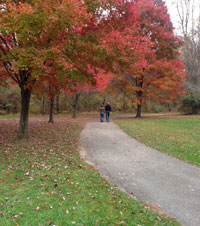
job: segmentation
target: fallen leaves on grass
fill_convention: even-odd
[[[0,181],[2,185],[0,195],[0,214],[2,225],[24,225],[28,224],[37,225],[52,225],[59,226],[64,224],[69,225],[130,225],[134,219],[134,224],[139,225],[135,222],[144,222],[149,215],[153,226],[158,217],[145,210],[141,215],[139,210],[143,207],[135,202],[127,196],[114,189],[105,179],[101,178],[93,166],[89,166],[82,161],[77,150],[77,146],[80,132],[84,124],[84,119],[73,120],[65,117],[57,119],[54,125],[48,125],[46,118],[31,118],[29,125],[29,139],[24,141],[14,141],[18,124],[18,120],[0,120]],[[133,210],[135,214],[132,214]]]

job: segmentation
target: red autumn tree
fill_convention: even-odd
[[[53,60],[53,66],[58,62],[64,65],[66,63],[73,66],[62,73],[63,78],[70,76],[77,76],[76,72],[80,70],[82,78],[90,83],[94,77],[87,73],[89,64],[99,68],[109,68],[109,57],[106,64],[106,53],[98,44],[98,39],[101,33],[99,31],[110,23],[112,17],[109,16],[114,1],[106,0],[99,1],[97,0],[88,0],[84,1],[80,0],[50,0],[44,1],[40,0],[20,1],[14,1],[4,0],[0,6],[2,8],[0,18],[0,49],[1,53],[0,58],[8,74],[19,86],[21,90],[21,108],[20,121],[18,133],[18,139],[27,136],[28,116],[29,106],[31,94],[37,85],[36,84],[45,81],[52,83],[51,81],[54,80],[53,88],[59,83],[57,80],[58,75],[54,73],[54,78],[49,73],[49,67],[46,62]],[[99,58],[104,60],[99,64]],[[60,80],[66,82],[65,78]],[[103,13],[107,11],[106,15]]]
[[[48,59],[52,57],[53,53],[61,51],[71,45],[69,37],[76,34],[76,30],[86,26],[92,15],[88,13],[83,1],[79,0],[58,1],[58,0],[53,1],[49,0],[44,1],[39,0],[23,3],[12,1],[4,1],[3,8],[0,15],[0,59],[10,78],[14,80],[19,86],[21,90],[21,108],[20,121],[18,133],[18,138],[23,138],[27,136],[29,106],[31,94],[34,88],[36,81],[48,74],[43,66]]]
[[[164,102],[174,101],[177,97],[177,96],[182,94],[180,90],[182,86],[182,82],[185,76],[184,69],[182,62],[178,60],[179,53],[178,51],[182,43],[180,39],[174,36],[172,24],[167,13],[167,8],[162,0],[142,0],[134,2],[132,1],[127,2],[126,12],[123,15],[130,15],[134,10],[138,12],[138,19],[130,26],[126,26],[120,29],[115,30],[109,33],[103,41],[103,44],[107,50],[108,53],[114,58],[116,58],[114,66],[117,74],[116,79],[118,80],[117,84],[125,86],[127,94],[134,100],[137,107],[137,117],[141,117],[141,111],[142,103],[147,99],[155,99]]]
[[[93,82],[91,83],[86,82],[82,81],[77,81],[73,80],[68,81],[68,82],[64,90],[64,92],[68,95],[67,97],[68,101],[71,105],[73,108],[73,118],[76,118],[77,114],[78,104],[80,98],[82,94],[87,93],[87,94],[97,92],[104,92],[107,87],[108,83],[109,83],[113,76],[113,74],[105,71],[102,69],[94,69],[96,70],[94,73],[93,69],[89,69],[88,74],[92,74],[93,76]]]

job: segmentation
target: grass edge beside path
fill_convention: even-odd
[[[195,165],[200,167],[200,116],[170,116],[169,117],[165,116],[165,117],[152,117],[137,119],[126,119],[114,120],[115,123],[125,132],[140,142],[148,146],[167,154]]]

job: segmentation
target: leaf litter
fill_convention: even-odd
[[[34,225],[54,225],[58,226],[67,225],[136,225],[148,222],[148,225],[179,225],[174,220],[162,218],[143,207],[142,204],[109,185],[107,181],[101,177],[94,167],[88,165],[80,158],[77,147],[79,143],[79,135],[85,124],[86,120],[82,118],[74,120],[67,117],[57,118],[55,125],[49,125],[45,117],[30,118],[29,129],[29,139],[24,141],[16,141],[15,139],[18,123],[17,119],[0,120],[0,132],[1,136],[0,151],[0,221],[2,225],[21,225],[25,226]]]

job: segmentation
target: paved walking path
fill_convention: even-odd
[[[120,189],[132,194],[139,199],[160,205],[164,212],[172,217],[176,217],[178,221],[187,226],[200,226],[200,168],[193,166],[182,161],[171,157],[148,147],[138,142],[123,132],[112,122],[108,123],[90,122],[82,132],[81,137],[82,149],[82,153],[87,161],[93,163],[100,173],[104,175],[110,183],[117,185]]]

